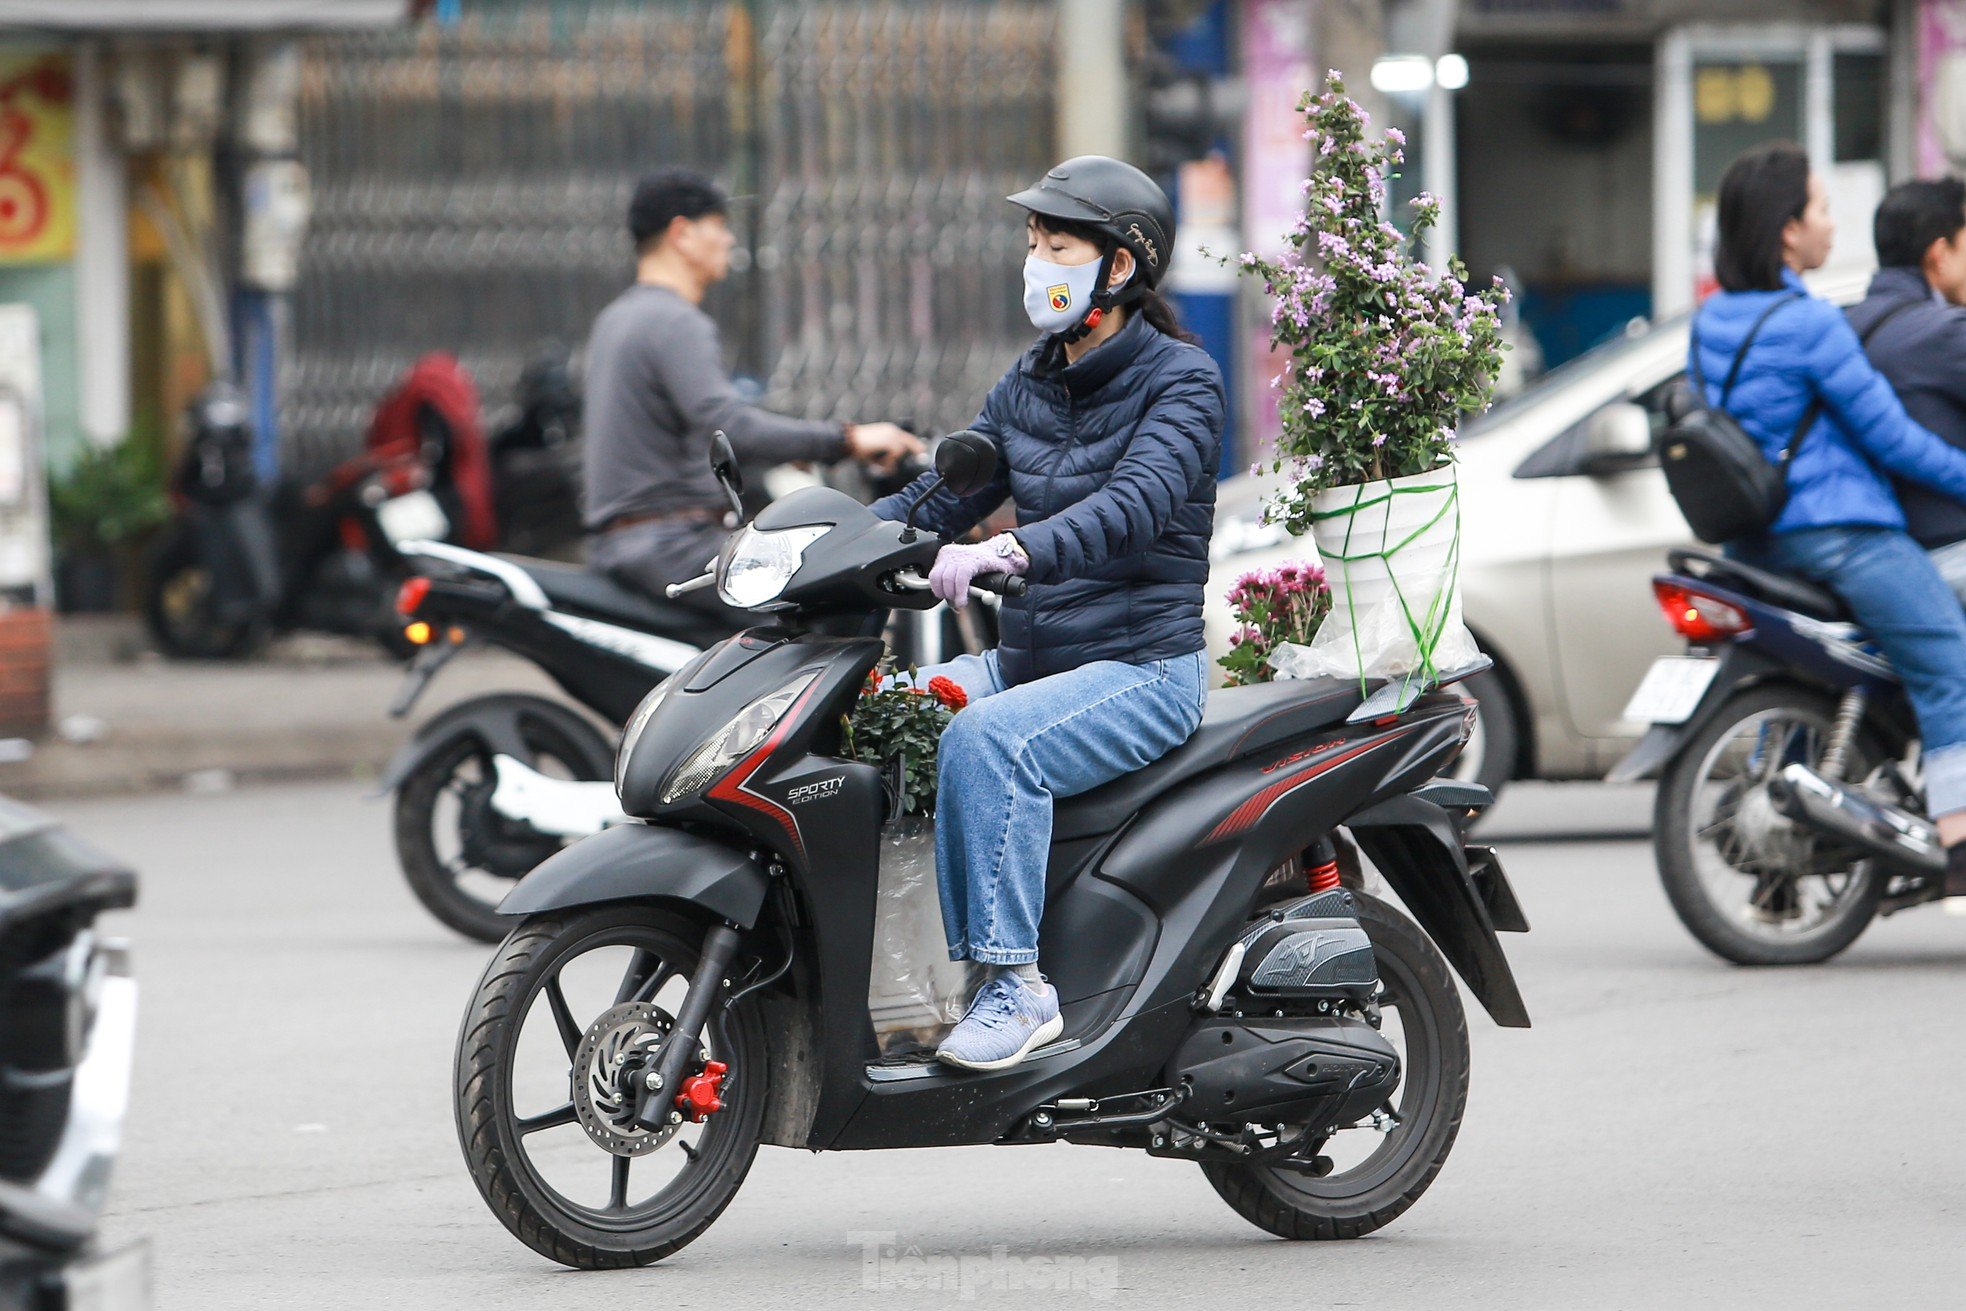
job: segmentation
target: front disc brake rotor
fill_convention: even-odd
[[[669,1122],[652,1131],[634,1123],[645,1071],[653,1067],[658,1052],[674,1024],[671,1015],[651,1002],[629,1002],[608,1009],[589,1026],[577,1047],[572,1068],[572,1100],[580,1125],[594,1143],[615,1156],[638,1157],[658,1149],[676,1134],[678,1126]]]

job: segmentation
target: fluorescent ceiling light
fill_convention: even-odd
[[[1451,91],[1460,90],[1467,85],[1469,74],[1467,61],[1464,56],[1457,53],[1451,53],[1442,56],[1436,63],[1434,71],[1435,79],[1442,88]]]
[[[1390,55],[1376,60],[1371,71],[1370,80],[1374,89],[1384,94],[1409,93],[1423,91],[1432,86],[1435,76],[1434,62],[1420,55]]]

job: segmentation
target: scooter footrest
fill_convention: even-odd
[[[869,1080],[876,1082],[892,1082],[941,1076],[975,1078],[973,1073],[958,1070],[935,1059],[932,1052],[894,1060],[871,1063],[866,1066],[866,1074]],[[1039,1048],[1028,1055],[1019,1067],[1078,1049],[1082,1044],[1078,1038],[1065,1038]]]

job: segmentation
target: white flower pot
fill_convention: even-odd
[[[1270,663],[1279,677],[1404,678],[1464,666],[1478,657],[1478,648],[1462,620],[1458,583],[1460,520],[1455,467],[1450,464],[1433,471],[1400,478],[1328,489],[1314,497],[1312,536],[1322,558],[1332,595],[1332,610],[1308,645],[1282,644]]]

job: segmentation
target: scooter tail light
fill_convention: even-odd
[[[1753,626],[1747,614],[1734,605],[1667,580],[1655,580],[1654,589],[1660,608],[1674,631],[1690,642],[1705,643],[1730,639],[1749,631]]]
[[[422,576],[412,576],[404,581],[399,588],[395,603],[397,613],[406,618],[413,616],[421,606],[426,598],[431,586],[430,578]]]

